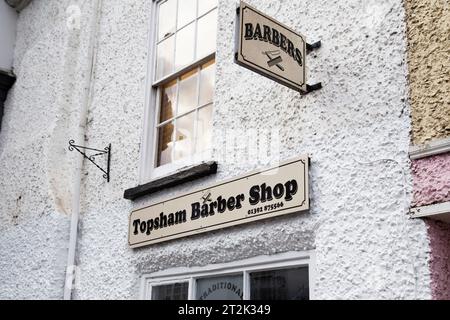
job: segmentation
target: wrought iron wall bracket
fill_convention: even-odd
[[[110,144],[102,150],[75,145],[75,141],[70,139],[69,144],[69,148],[68,146],[69,151],[73,151],[75,150],[81,154],[86,159],[92,163],[99,169],[103,172],[103,177],[108,181],[106,182],[110,182],[110,173],[111,151],[111,144]],[[97,156],[107,156],[107,165],[106,170],[105,170],[96,163],[95,160]],[[95,152],[95,154],[89,155],[84,151],[91,151]]]

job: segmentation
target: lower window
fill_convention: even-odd
[[[252,273],[250,273],[250,286],[251,300],[309,300],[309,292],[308,267],[299,267],[295,268],[263,271]]]
[[[171,274],[170,270],[144,276],[144,299],[161,300],[310,300],[311,265],[310,256],[303,253],[288,253],[270,257],[266,256],[222,265],[209,266],[207,272],[200,268],[194,268]]]
[[[170,284],[158,286],[154,286],[152,290],[152,300],[188,300],[188,283],[174,283]]]

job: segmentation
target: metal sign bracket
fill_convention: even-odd
[[[307,53],[309,53],[314,50],[321,48],[321,42],[319,39],[319,41],[312,43],[313,44],[307,43],[306,45]]]
[[[306,91],[301,93],[303,95],[322,89],[322,84],[323,83],[319,82],[318,83],[310,85],[308,83],[306,86]],[[321,42],[320,40],[313,43],[306,43],[306,46],[307,54],[312,52],[313,51],[318,49],[321,48]]]

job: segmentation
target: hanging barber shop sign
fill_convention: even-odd
[[[237,52],[235,56],[236,62],[240,65],[298,91],[307,92],[305,61],[307,43],[302,35],[266,15],[245,3],[241,1],[239,11],[237,33]]]
[[[296,159],[282,163],[277,167],[265,170],[253,172],[221,183],[134,211],[130,214],[129,229],[129,243],[132,248],[148,245],[232,226],[293,213],[309,210],[308,174],[309,159],[306,155]]]

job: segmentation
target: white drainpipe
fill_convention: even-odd
[[[72,300],[72,295],[74,282],[76,275],[76,253],[78,234],[78,227],[80,212],[80,198],[81,192],[82,170],[84,160],[82,156],[78,154],[77,161],[75,179],[73,185],[73,197],[71,214],[70,237],[68,251],[68,257],[66,271],[66,276],[64,288],[64,300]],[[96,0],[93,14],[91,20],[89,51],[87,63],[89,64],[88,69],[89,76],[86,77],[85,90],[82,102],[82,108],[80,112],[78,131],[77,136],[75,140],[78,145],[84,146],[85,135],[89,108],[94,80],[94,68],[96,60],[96,43],[101,10],[102,0]]]

